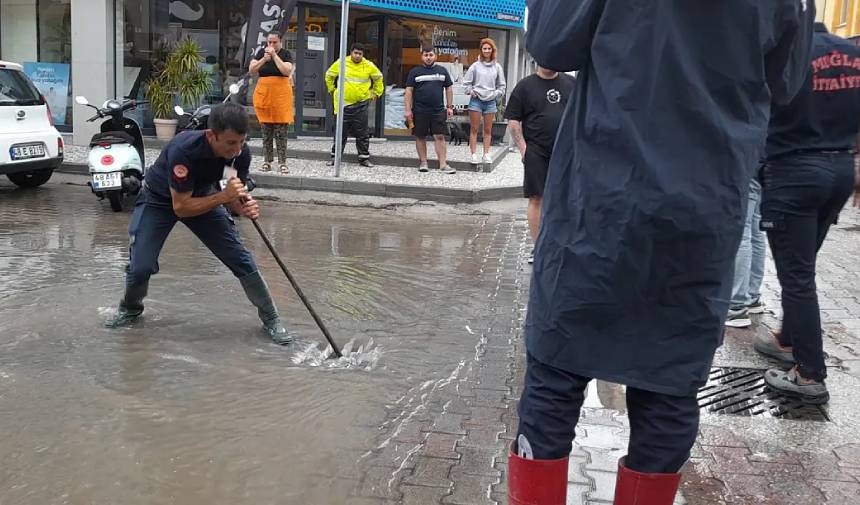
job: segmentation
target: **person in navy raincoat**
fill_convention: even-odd
[[[631,433],[627,457],[620,459],[615,504],[672,504],[680,479],[679,470],[688,458],[698,430],[697,390],[706,382],[728,309],[734,262],[744,223],[749,183],[762,155],[772,102],[787,103],[801,86],[808,62],[815,7],[812,0],[529,0],[526,47],[540,66],[559,71],[579,70],[577,88],[560,128],[549,169],[526,323],[527,371],[519,408],[519,433],[510,455],[509,496],[511,504],[565,504],[568,457],[587,382],[596,379],[626,384]]]

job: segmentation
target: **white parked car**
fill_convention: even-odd
[[[64,146],[62,137],[53,125],[52,116],[46,101],[24,72],[19,64],[7,62],[0,60],[0,174],[5,175],[14,183],[23,187],[35,187],[43,184],[49,180],[54,170],[62,164]]]

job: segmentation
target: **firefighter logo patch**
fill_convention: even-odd
[[[560,103],[562,97],[560,92],[556,89],[552,89],[547,92],[546,97],[548,102],[552,104],[556,104]]]
[[[174,166],[173,175],[174,179],[179,182],[185,182],[188,177],[188,171],[187,167],[180,165]]]

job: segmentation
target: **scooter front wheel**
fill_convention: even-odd
[[[112,191],[109,191],[107,195],[110,203],[111,208],[114,212],[118,212],[122,211],[122,194],[121,190],[116,190]]]

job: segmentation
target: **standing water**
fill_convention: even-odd
[[[474,360],[482,340],[466,326],[471,316],[486,305],[488,292],[482,262],[488,247],[477,235],[493,218],[445,216],[433,218],[376,211],[264,203],[262,225],[343,351],[343,358],[330,359],[332,351],[249,223],[238,224],[270,287],[287,325],[301,337],[289,347],[274,346],[260,330],[256,315],[236,280],[183,225],[177,225],[160,258],[160,273],[152,278],[144,319],[130,329],[108,330],[101,325],[122,294],[129,213],[114,214],[93,199],[87,188],[52,183],[36,191],[20,191],[0,183],[4,211],[0,216],[0,421],[4,434],[0,443],[0,502],[4,504],[190,503],[261,504],[344,504],[360,484],[356,468],[364,454],[384,446],[379,433],[395,432],[432,390],[447,386]]]

